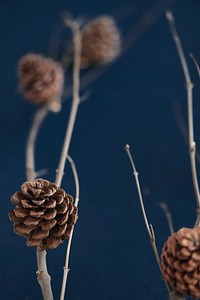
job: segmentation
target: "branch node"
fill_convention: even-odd
[[[196,150],[196,144],[194,140],[191,144],[190,149],[191,152],[195,152]]]

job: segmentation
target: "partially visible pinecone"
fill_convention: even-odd
[[[23,94],[25,98],[37,104],[48,104],[55,107],[59,106],[60,100],[61,95],[63,91],[64,77],[64,73],[60,64],[49,58],[44,57],[36,54],[31,53],[22,57],[18,65],[18,75],[20,83],[20,89]]]
[[[103,65],[108,63],[115,59],[118,55],[120,51],[120,35],[113,18],[109,16],[103,16],[93,20],[89,22],[83,27],[81,31],[82,37],[82,44],[81,67],[87,67],[93,65]]]
[[[161,258],[162,256],[162,269],[164,274],[164,278],[174,289],[176,291],[180,293],[189,295],[196,299],[200,298],[200,227],[191,229],[187,228],[183,228],[169,237],[163,248]]]
[[[24,236],[27,240],[27,246],[37,246],[42,250],[51,249],[55,248],[65,240],[69,238],[72,229],[77,219],[77,209],[73,204],[73,200],[72,196],[68,195],[63,189],[59,188],[56,184],[43,179],[35,179],[37,180],[25,182],[21,187],[22,192],[18,191],[12,195],[11,202],[16,206],[9,214],[10,220],[14,222],[14,231],[19,235]]]

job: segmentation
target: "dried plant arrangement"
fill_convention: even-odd
[[[80,194],[79,179],[75,164],[69,153],[70,145],[79,106],[84,100],[88,98],[87,87],[104,72],[107,66],[114,62],[134,44],[139,38],[158,18],[172,1],[166,4],[160,5],[147,13],[145,17],[152,16],[150,23],[146,24],[144,18],[140,22],[141,32],[133,38],[138,27],[133,28],[123,40],[125,45],[121,48],[121,35],[113,17],[105,15],[95,18],[87,23],[79,19],[74,19],[68,15],[64,15],[64,25],[72,31],[72,40],[69,51],[65,53],[59,62],[49,57],[42,56],[41,54],[29,53],[22,57],[18,64],[19,89],[25,99],[39,107],[34,117],[27,140],[26,153],[26,180],[21,186],[11,197],[11,203],[15,206],[9,213],[9,219],[13,222],[14,232],[26,239],[27,246],[36,247],[37,269],[37,279],[41,289],[44,300],[54,300],[51,284],[51,278],[47,269],[47,251],[55,249],[67,240],[67,245],[60,300],[64,300],[69,270],[69,257],[74,227],[78,218],[78,206]],[[58,113],[62,108],[63,101],[71,97],[71,108],[61,153],[54,182],[47,180],[48,176],[46,169],[36,171],[35,154],[35,148],[39,132],[45,119],[49,113]],[[70,164],[74,178],[76,192],[74,197],[68,193],[67,189],[62,187],[62,183],[67,159]],[[163,269],[161,265],[155,243],[155,238],[152,226],[148,223],[143,206],[144,216],[153,249],[162,273]],[[72,85],[68,86],[65,79],[71,76]],[[166,279],[167,290],[172,291]]]
[[[172,36],[174,40],[183,71],[186,83],[187,96],[188,126],[189,153],[193,186],[197,205],[196,212],[196,221],[193,228],[187,228],[183,227],[176,232],[174,232],[172,217],[166,203],[160,203],[160,205],[166,215],[171,235],[166,242],[162,250],[161,257],[158,253],[155,240],[155,234],[152,226],[147,219],[145,208],[137,172],[130,150],[130,146],[127,144],[125,148],[132,167],[142,212],[151,245],[163,279],[167,288],[168,296],[168,300],[185,300],[187,295],[193,299],[200,299],[200,198],[196,164],[196,144],[194,139],[193,110],[193,84],[191,80],[189,71],[186,59],[176,27],[174,18],[172,12],[168,10],[166,13],[166,17],[168,21]],[[199,74],[199,67],[197,62],[194,57],[190,54],[196,66],[196,67]]]
[[[56,248],[67,239],[68,241],[62,286],[60,296],[60,300],[64,300],[69,266],[69,260],[70,250],[74,226],[78,217],[79,187],[79,180],[77,171],[73,160],[68,153],[71,139],[79,105],[82,100],[79,95],[80,85],[80,70],[87,67],[94,68],[99,65],[105,65],[115,60],[120,52],[121,37],[114,19],[110,16],[99,17],[83,25],[79,20],[74,20],[68,16],[64,18],[65,25],[71,29],[73,38],[72,77],[72,105],[60,158],[54,183],[39,177],[43,174],[44,170],[37,172],[35,169],[35,145],[38,133],[44,119],[47,115],[49,111],[53,112],[57,112],[61,109],[62,103],[61,97],[63,93],[65,77],[65,72],[61,64],[49,58],[36,54],[30,53],[22,57],[18,65],[18,74],[20,89],[21,92],[26,99],[40,106],[39,110],[35,115],[28,139],[26,154],[26,175],[27,181],[22,184],[21,190],[14,193],[11,198],[11,202],[16,207],[9,212],[9,217],[14,225],[14,232],[19,235],[25,237],[27,246],[37,247],[37,279],[42,291],[43,299],[48,300],[53,300],[53,294],[51,286],[51,279],[47,269],[46,258],[47,250]],[[73,172],[76,189],[76,195],[75,199],[61,188],[62,180],[67,159],[69,161]]]

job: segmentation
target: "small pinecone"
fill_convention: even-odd
[[[161,258],[162,256],[162,267],[164,278],[174,289],[177,292],[191,296],[196,299],[200,297],[200,227],[191,229],[187,228],[183,228],[169,237],[163,248]]]
[[[81,66],[86,67],[96,65],[103,65],[108,63],[115,59],[118,55],[120,51],[120,35],[113,18],[109,16],[103,16],[93,20],[88,23],[83,27],[81,32],[82,36],[82,45]]]
[[[77,219],[77,209],[73,204],[73,200],[72,196],[68,195],[63,189],[59,188],[56,184],[43,179],[35,179],[37,180],[25,182],[21,187],[22,192],[18,191],[11,196],[11,201],[16,207],[8,213],[10,220],[14,222],[14,230],[16,234],[23,236],[27,239],[27,246],[37,246],[42,250],[57,248],[56,247],[65,240],[69,238],[72,229]]]
[[[43,56],[30,53],[22,57],[18,65],[18,75],[20,83],[20,89],[23,94],[25,98],[37,104],[43,105],[46,104],[50,104],[50,106],[59,106],[60,102],[60,98],[63,91],[64,77],[64,73],[61,65],[49,58],[43,57]]]

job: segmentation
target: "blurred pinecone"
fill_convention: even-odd
[[[91,21],[84,26],[81,31],[82,37],[82,45],[81,66],[86,67],[94,65],[103,65],[108,63],[115,59],[118,55],[120,51],[120,35],[113,18],[109,16],[102,16]]]
[[[27,246],[37,246],[42,250],[57,248],[56,247],[65,240],[69,238],[72,229],[77,219],[77,209],[73,204],[73,200],[72,196],[68,195],[63,189],[59,188],[56,184],[43,179],[35,179],[37,180],[26,182],[21,186],[22,192],[18,191],[12,195],[11,202],[17,207],[12,210],[9,213],[10,220],[14,222],[14,231],[19,235],[24,236],[27,240]]]
[[[200,297],[200,227],[191,229],[187,228],[183,228],[169,237],[163,248],[161,258],[162,256],[162,267],[164,278],[174,289],[176,291],[180,293],[189,295],[196,299]]]
[[[64,77],[64,73],[62,69],[61,65],[49,58],[43,57],[43,56],[30,53],[22,57],[18,65],[18,75],[20,83],[20,90],[23,94],[25,98],[37,104],[48,104],[56,109],[56,106],[60,106],[60,98],[63,91]]]

